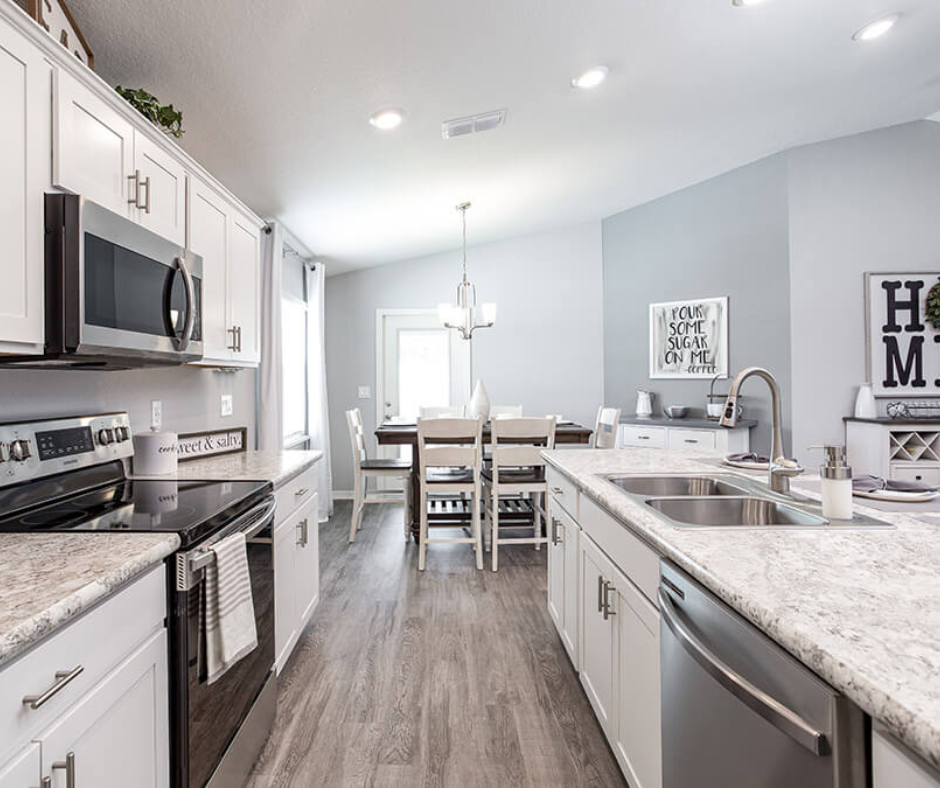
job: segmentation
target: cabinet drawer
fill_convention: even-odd
[[[659,556],[653,549],[621,523],[588,498],[582,498],[580,524],[582,528],[637,588],[655,605],[656,593],[659,582]]]
[[[936,467],[919,467],[915,464],[906,465],[902,464],[891,464],[890,469],[892,479],[902,481],[917,482],[933,486],[940,486],[940,468]]]
[[[547,470],[547,480],[549,489],[555,502],[577,520],[579,516],[579,495],[577,486],[567,477],[557,470],[549,466]]]
[[[275,492],[275,497],[277,504],[276,517],[277,523],[281,522],[310,500],[317,492],[317,471],[314,465],[291,479]]]
[[[70,623],[0,670],[0,762],[8,753],[7,748],[15,749],[57,718],[88,691],[113,667],[163,625],[166,612],[165,568],[162,563],[98,606]],[[56,673],[76,670],[80,665],[83,670],[37,710],[22,702],[25,695],[42,695],[57,683]]]
[[[666,429],[654,427],[643,427],[632,425],[623,425],[621,429],[621,438],[622,446],[627,447],[656,448],[666,448]]]
[[[690,449],[699,448],[710,451],[714,451],[716,447],[716,437],[714,432],[706,430],[683,430],[670,428],[668,431],[668,445],[670,449]]]

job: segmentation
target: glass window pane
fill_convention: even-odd
[[[420,406],[445,406],[450,404],[450,372],[449,331],[445,329],[406,329],[399,332],[398,343],[399,415],[409,419],[418,417]]]
[[[283,428],[285,438],[307,433],[307,312],[304,304],[290,298],[286,298],[282,300],[283,398]]]

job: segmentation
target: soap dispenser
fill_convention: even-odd
[[[853,514],[852,505],[852,472],[846,461],[846,451],[844,446],[839,445],[812,446],[810,449],[822,449],[825,453],[825,464],[820,467],[822,506],[823,516],[829,519],[848,520],[852,519]]]

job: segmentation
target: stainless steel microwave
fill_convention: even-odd
[[[202,359],[203,353],[202,328],[202,258],[129,220],[79,196],[49,193],[45,197],[45,346],[42,356],[5,356],[0,363],[42,368],[115,369],[177,365]]]

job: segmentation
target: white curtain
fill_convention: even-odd
[[[306,279],[308,339],[308,425],[311,449],[322,449],[325,457],[317,464],[318,474],[319,510],[318,515],[321,522],[326,521],[333,511],[331,462],[325,348],[325,267],[321,262],[306,266]]]
[[[272,222],[263,238],[262,251],[262,316],[261,361],[258,380],[257,429],[257,445],[259,449],[281,451],[283,447],[283,430],[282,405],[283,399],[281,291],[283,247],[283,228],[278,222]]]

